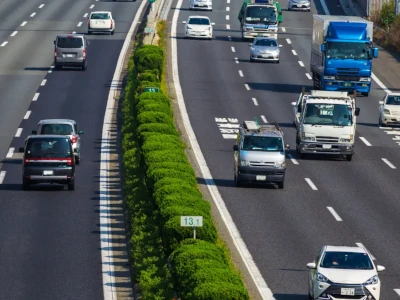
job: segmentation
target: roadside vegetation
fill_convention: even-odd
[[[391,0],[383,4],[382,9],[374,12],[373,13],[370,18],[378,28],[375,28],[374,33],[374,41],[378,44],[390,50],[393,50],[400,54],[400,15],[396,16],[395,13],[395,0]]]
[[[219,239],[216,228],[211,217],[210,204],[204,200],[199,190],[195,173],[186,156],[185,146],[176,130],[166,82],[166,40],[167,24],[160,21],[157,27],[159,46],[137,44],[129,63],[127,84],[122,105],[122,137],[124,180],[124,190],[131,221],[131,255],[135,271],[134,278],[140,287],[141,299],[173,299],[174,295],[184,300],[248,300],[249,296],[238,271],[234,267],[227,249]],[[192,228],[179,226],[181,215],[203,216],[203,227],[198,227],[195,241]],[[145,91],[146,87],[158,87],[160,92]]]

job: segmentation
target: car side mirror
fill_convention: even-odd
[[[379,105],[384,105],[384,101],[379,101]]]
[[[280,11],[277,13],[281,16],[282,15],[282,11]]]
[[[254,44],[250,43],[249,46],[252,46]]]
[[[360,108],[358,107],[356,107],[355,111],[355,115],[358,116],[359,116],[360,112]]]
[[[55,46],[56,42],[56,41],[54,40],[53,42]]]
[[[37,131],[36,130],[32,130],[32,132],[30,132],[34,135],[37,135]]]
[[[77,149],[76,148],[72,151],[75,153],[77,153]]]
[[[19,149],[19,153],[24,153],[24,147],[20,147]]]
[[[378,57],[378,48],[373,48],[373,57],[376,58]]]
[[[384,266],[378,265],[377,266],[377,271],[380,272],[384,271],[386,268]]]
[[[320,47],[321,52],[325,52],[325,44],[321,44],[321,49]]]
[[[292,106],[296,106],[298,104],[296,102],[292,102],[291,104]]]
[[[285,149],[286,151],[290,151],[290,146],[288,143],[286,146],[285,144]]]
[[[183,25],[184,24],[188,23],[186,21],[182,21]]]
[[[233,148],[234,151],[238,151],[238,145],[234,145]]]
[[[213,26],[215,26],[215,23],[213,22],[210,24]]]
[[[80,131],[79,129],[78,134],[81,135],[85,134],[85,131],[81,130]]]
[[[312,263],[309,263],[307,264],[307,268],[312,269],[316,269],[316,265],[313,261]]]

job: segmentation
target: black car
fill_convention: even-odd
[[[19,152],[24,153],[23,158],[22,178],[23,184],[23,190],[29,189],[31,184],[48,183],[68,184],[68,190],[74,190],[75,186],[75,160],[71,141],[68,136],[58,135],[39,135],[37,136],[29,136],[25,141],[25,147],[19,149]]]

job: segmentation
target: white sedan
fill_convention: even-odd
[[[91,12],[88,18],[88,34],[92,34],[94,32],[105,32],[110,34],[113,35],[115,30],[115,22],[113,18],[112,13],[108,11],[94,11],[96,12]]]
[[[211,23],[210,19],[208,17],[204,16],[189,16],[188,20],[181,23],[185,24],[185,38],[191,37],[196,38],[205,38],[212,39],[213,35],[213,27],[216,23]]]
[[[384,267],[379,265],[375,266],[370,255],[367,250],[361,247],[329,246],[324,246],[316,258],[314,262],[306,264],[310,270],[309,283],[309,298],[314,300],[321,299],[372,299],[379,300],[380,296],[381,282],[378,276],[378,272],[385,271]]]
[[[192,10],[207,10],[212,11],[212,0],[190,0],[189,9]]]
[[[379,110],[380,114],[379,119],[379,125],[381,126],[385,126],[389,124],[393,124],[400,125],[400,93],[389,93],[391,94],[386,94],[386,95],[383,100],[384,101],[379,101]]]

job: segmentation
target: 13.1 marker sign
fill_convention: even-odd
[[[186,227],[202,227],[203,225],[203,217],[201,216],[181,216],[181,226]]]

